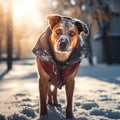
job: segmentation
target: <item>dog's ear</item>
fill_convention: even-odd
[[[86,24],[79,20],[75,19],[74,19],[76,27],[77,26],[79,33],[84,32],[87,36],[89,34],[89,30]]]
[[[56,14],[52,14],[52,15],[47,16],[48,21],[50,25],[51,29],[62,19],[62,16]]]

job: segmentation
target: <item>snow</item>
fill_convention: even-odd
[[[118,65],[100,65],[92,66],[88,65],[86,61],[83,61],[80,67],[78,74],[75,79],[76,84],[75,86],[74,97],[73,106],[74,120],[120,120],[120,66]],[[61,107],[58,107],[48,106],[48,116],[43,117],[39,118],[39,96],[38,87],[37,72],[35,60],[26,60],[24,61],[18,61],[14,62],[14,65],[12,70],[2,77],[0,77],[0,120],[39,120],[37,119],[44,120],[65,120],[66,97],[64,87],[58,92],[58,101],[61,105]],[[0,70],[2,71],[1,67]]]

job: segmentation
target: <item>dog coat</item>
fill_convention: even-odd
[[[65,83],[68,77],[73,73],[74,73],[77,68],[78,68],[81,61],[81,60],[87,56],[87,53],[85,45],[83,40],[81,36],[79,36],[80,43],[77,49],[75,49],[68,60],[63,64],[60,63],[56,61],[54,57],[53,58],[53,54],[49,43],[49,41],[51,33],[51,31],[49,27],[40,35],[40,36],[35,46],[32,51],[33,51],[33,52],[39,59],[43,68],[49,76],[50,78],[49,82],[53,85],[58,88],[61,88]]]

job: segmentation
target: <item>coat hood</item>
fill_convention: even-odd
[[[44,61],[49,62],[55,64],[56,64],[56,62],[53,56],[51,47],[50,46],[49,41],[51,34],[51,32],[50,27],[46,27],[48,28],[42,33],[38,39],[38,40],[35,46],[32,51],[38,58],[40,58],[41,61]],[[80,44],[79,44],[77,49],[73,51],[73,52],[70,57],[66,62],[65,64],[67,65],[71,65],[75,63],[81,62],[82,59],[86,57],[87,57],[87,52],[85,44],[83,39],[80,35],[79,38],[78,38],[80,42]]]

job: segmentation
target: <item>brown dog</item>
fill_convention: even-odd
[[[52,105],[59,106],[57,100],[57,88],[61,88],[65,84],[67,102],[66,113],[66,118],[71,118],[73,117],[72,110],[72,103],[74,87],[74,78],[78,70],[79,64],[80,63],[82,58],[86,57],[86,51],[83,40],[82,39],[80,35],[83,31],[86,34],[88,34],[88,29],[86,25],[86,24],[79,20],[67,17],[63,17],[59,15],[51,15],[47,17],[49,22],[49,25],[46,30],[42,33],[37,42],[33,50],[33,52],[37,57],[37,61],[38,71],[40,76],[39,81],[40,101],[40,115],[43,116],[47,115],[47,94],[48,96],[48,104]],[[54,85],[54,90],[52,91],[51,92],[50,85]]]

